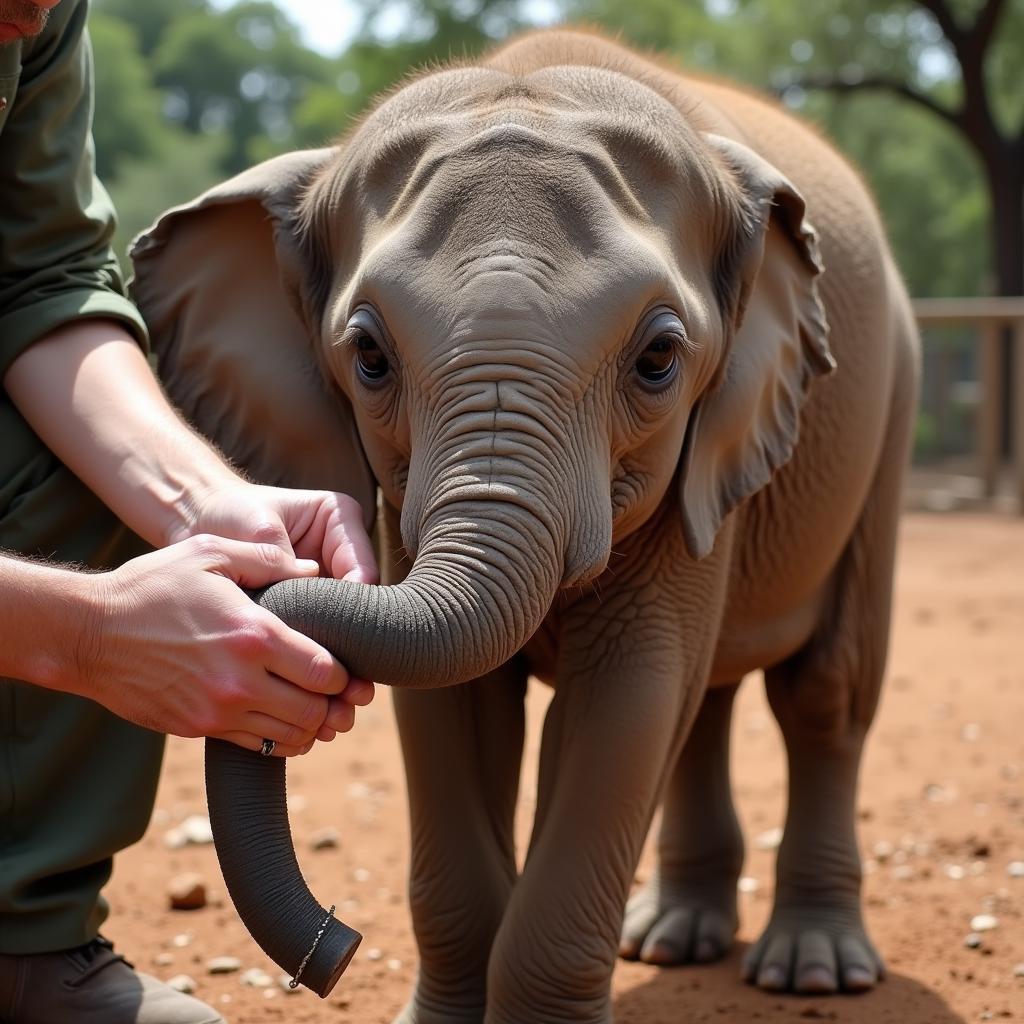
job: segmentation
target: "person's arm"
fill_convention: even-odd
[[[321,648],[248,600],[238,586],[258,587],[288,576],[316,574],[316,564],[297,562],[275,545],[248,544],[205,535],[133,560],[111,573],[86,573],[0,554],[0,636],[0,675],[93,699],[120,716],[139,725],[183,736],[215,736],[257,751],[266,737],[277,742],[276,755],[285,756],[307,752],[315,738],[328,740],[353,726],[355,706],[372,700],[372,688],[365,684],[351,685],[344,670]],[[329,696],[346,691],[327,724]]]
[[[139,314],[125,297],[120,271],[109,244],[114,229],[113,207],[94,174],[90,131],[92,83],[84,1],[67,0],[53,10],[45,33],[24,47],[22,74],[0,147],[0,377],[9,396],[39,435],[137,531],[160,545],[208,533],[243,541],[270,541],[279,551],[278,577],[309,572],[296,566],[294,554],[312,558],[337,575],[374,581],[377,570],[356,504],[340,495],[261,488],[242,480],[176,416],[161,393],[143,357],[147,334]],[[91,695],[119,713],[140,721],[144,704],[156,709],[151,726],[185,734],[223,732],[242,691],[282,728],[309,725],[297,703],[320,708],[324,737],[351,725],[352,704],[368,702],[373,686],[355,681],[339,699],[321,695],[344,690],[344,669],[334,661],[326,679],[316,675],[327,653],[300,635],[271,624],[236,584],[248,578],[261,547],[205,543],[198,562],[191,546],[179,544],[126,565],[103,580],[121,598],[102,602],[101,645],[77,677],[64,674],[33,681]],[[8,591],[0,592],[0,645],[8,661],[37,664],[43,648],[64,649],[60,619],[53,633],[22,630],[9,610],[25,599],[25,586],[47,588],[68,580],[32,569],[6,567]],[[160,672],[136,673],[135,658],[179,672],[170,690],[197,696],[182,702],[186,721],[163,698]],[[68,589],[69,601],[98,583],[94,576]],[[212,716],[194,710],[211,703],[220,710]],[[51,620],[34,604],[43,624]]]
[[[338,576],[375,582],[376,567],[358,504],[344,495],[256,486],[237,475],[207,442],[192,431],[170,406],[134,340],[116,323],[99,320],[66,324],[24,351],[11,365],[2,381],[10,398],[47,445],[135,531],[166,550],[135,560],[111,574],[81,575],[23,563],[6,564],[0,583],[0,604],[23,607],[20,618],[38,616],[44,627],[32,629],[6,618],[0,627],[12,666],[0,673],[90,697],[135,723],[181,735],[215,735],[257,750],[265,737],[280,742],[280,754],[302,753],[315,738],[328,739],[353,727],[354,707],[372,700],[372,683],[349,679],[343,667],[316,643],[288,628],[248,599],[239,586],[256,587],[290,576],[317,573],[321,565]],[[67,591],[54,605],[67,613],[50,632],[48,595],[63,585]],[[42,588],[42,597],[21,600],[32,586]]]
[[[270,542],[318,562],[334,576],[375,583],[376,566],[358,502],[329,492],[293,491],[251,485],[230,468],[211,445],[191,430],[171,407],[136,344],[118,323],[99,321],[83,321],[62,326],[26,350],[12,364],[3,381],[10,398],[43,441],[133,530],[158,547],[203,531],[243,540]]]

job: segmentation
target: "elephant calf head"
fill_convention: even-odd
[[[198,427],[263,482],[348,490],[373,518],[375,485],[401,513],[402,540],[415,561],[404,584],[373,588],[327,580],[290,581],[268,589],[260,601],[336,653],[355,673],[397,685],[441,686],[480,676],[509,658],[539,626],[559,588],[586,583],[604,571],[613,542],[649,518],[676,485],[690,555],[705,557],[728,511],[763,485],[792,452],[806,383],[832,367],[814,279],[820,267],[802,199],[781,173],[739,142],[723,138],[650,88],[609,70],[562,65],[524,74],[488,66],[432,72],[393,94],[338,146],[272,159],[165,216],[134,246],[134,293],[151,326],[166,389]],[[277,871],[292,881],[248,898],[268,843],[266,802],[255,800],[252,847],[234,806],[243,780],[262,770],[277,791],[277,842],[287,844],[282,769],[239,751],[213,746],[223,763],[211,766],[211,805],[224,804],[225,875],[249,927],[291,970],[309,948],[324,912],[306,904],[299,923],[281,924],[298,893],[290,845]],[[339,971],[313,958],[314,987],[329,988]]]

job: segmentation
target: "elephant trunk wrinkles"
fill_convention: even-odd
[[[404,583],[389,588],[322,579],[291,580],[270,586],[257,597],[258,603],[324,645],[356,675],[396,686],[430,687],[456,684],[484,674],[510,658],[538,628],[553,599],[561,577],[563,553],[552,529],[521,503],[454,501],[438,509],[425,523],[418,558]],[[294,976],[313,947],[300,981],[323,997],[335,986],[362,937],[329,915],[310,893],[296,860],[287,817],[284,760],[257,754],[212,738],[206,744],[206,781],[211,824],[224,879],[241,919],[267,955]]]

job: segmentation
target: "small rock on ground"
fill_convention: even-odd
[[[186,994],[194,994],[196,987],[196,982],[189,976],[184,974],[180,974],[173,977],[167,981],[167,985],[176,991]]]
[[[241,966],[241,962],[238,958],[225,956],[211,958],[207,963],[207,969],[210,974],[225,974],[234,972],[240,970]]]
[[[269,987],[273,984],[273,980],[269,974],[259,968],[250,968],[244,972],[240,977],[240,983],[244,986],[264,989]]]
[[[316,851],[332,849],[337,849],[340,845],[340,836],[337,830],[330,827],[326,827],[314,832],[310,839],[310,846],[312,850]]]
[[[205,883],[202,877],[196,873],[185,873],[174,877],[170,882],[167,891],[170,908],[174,910],[194,910],[204,908],[207,904],[207,892]]]

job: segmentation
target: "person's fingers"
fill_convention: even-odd
[[[339,696],[349,703],[358,706],[368,706],[374,698],[375,692],[375,686],[373,682],[363,679],[350,677],[349,682],[345,689]]]
[[[312,740],[325,722],[329,707],[327,696],[306,690],[267,673],[258,689],[252,690],[240,722],[244,722],[247,715],[258,714],[296,728],[300,733],[293,738],[285,738],[287,742],[297,745],[308,740]],[[249,725],[241,725],[245,731],[250,731]]]
[[[263,665],[270,672],[304,690],[321,694],[340,694],[350,683],[348,671],[322,647],[305,635],[289,628],[284,623],[272,616],[268,616],[267,627],[271,635],[270,647]]]
[[[295,555],[287,527],[280,517],[273,513],[259,512],[247,517],[232,534],[242,540],[258,544],[268,544],[278,548],[287,555],[293,557]]]
[[[342,494],[334,494],[331,511],[326,524],[323,542],[323,561],[330,567],[331,575],[337,579],[374,584],[379,581],[379,573],[371,540],[364,527],[361,507],[354,499]]]
[[[339,697],[333,697],[330,701],[324,724],[338,733],[347,733],[352,729],[355,723],[356,710],[354,705]]]
[[[204,562],[209,569],[220,573],[242,587],[257,588],[288,578],[316,576],[320,570],[318,564],[310,560],[297,559],[274,544],[262,543],[253,543],[206,535],[200,535],[188,541],[194,554]]]
[[[247,733],[271,740],[290,748],[300,748],[320,738],[320,732],[333,734],[334,730],[322,723],[309,728],[302,727],[261,712],[249,711],[240,716],[238,722],[238,731]]]
[[[254,752],[259,752],[263,744],[263,737],[250,733],[238,731],[232,731],[217,735],[217,738],[232,742],[244,748]],[[300,756],[309,752],[313,745],[313,740],[300,746],[290,746],[286,744],[276,743],[271,756],[280,757],[287,757]]]

